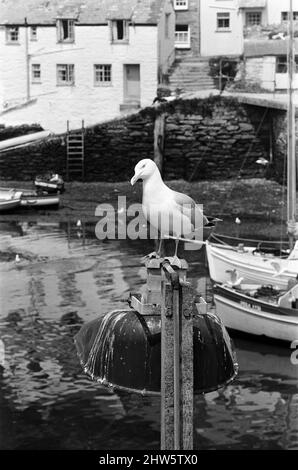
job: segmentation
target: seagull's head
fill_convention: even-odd
[[[149,159],[142,159],[135,167],[134,171],[136,171],[134,175],[131,179],[131,185],[133,185],[139,180],[143,180],[143,181],[151,177],[157,169],[158,171],[157,166],[153,160]]]

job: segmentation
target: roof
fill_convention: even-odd
[[[267,39],[263,40],[244,40],[244,57],[259,57],[271,55],[273,56],[280,55],[287,55],[289,47],[288,43],[288,39],[283,40],[281,39]],[[295,50],[298,51],[298,39],[295,39]]]
[[[55,24],[57,18],[76,19],[79,24],[105,24],[110,19],[128,19],[137,24],[157,24],[164,4],[166,0],[0,0],[0,24],[14,24],[19,25],[24,24],[26,18],[28,24],[41,24],[48,25]]]
[[[265,8],[266,4],[266,0],[239,0],[239,8]]]

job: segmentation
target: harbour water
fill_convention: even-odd
[[[132,449],[158,449],[160,436],[160,400],[156,397],[147,397],[115,391],[93,382],[82,372],[72,338],[83,323],[116,308],[122,307],[130,292],[137,292],[145,281],[145,269],[140,261],[143,255],[153,250],[153,242],[121,240],[100,241],[95,237],[94,223],[77,227],[75,223],[29,222],[0,222],[0,229],[0,425],[0,449],[107,449],[111,450]],[[284,346],[233,337],[240,369],[239,374],[235,381],[223,390],[195,397],[195,449],[298,449],[298,366],[291,363],[291,349]],[[211,288],[205,261],[204,250],[185,253],[190,266],[188,277],[199,292],[211,302]]]

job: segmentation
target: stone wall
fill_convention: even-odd
[[[162,104],[157,108],[152,107],[143,109],[139,114],[87,128],[85,136],[85,172],[87,181],[124,181],[130,178],[136,162],[143,158],[153,158],[153,134],[155,117],[159,113],[166,112],[166,128],[164,152],[164,179],[177,179],[196,180],[263,176],[265,169],[255,162],[260,157],[269,158],[269,135],[272,118],[266,109],[252,106],[241,105],[235,100],[217,96],[204,99],[180,100]],[[61,172],[65,177],[66,159],[65,135],[54,138],[48,138],[40,144],[0,153],[1,177],[5,179],[32,179],[36,174],[48,171]]]
[[[30,134],[33,133],[42,131],[44,129],[38,124],[33,124],[33,125],[11,126],[0,126],[0,141],[17,137]]]

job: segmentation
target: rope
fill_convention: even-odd
[[[221,234],[214,235],[216,234],[212,233],[209,238],[213,237],[219,241],[220,241],[220,238],[218,238],[218,237],[230,239],[237,240],[241,240],[241,241],[257,243],[262,244],[278,244],[283,243],[288,244],[288,242],[287,240],[275,241],[265,240],[255,239],[251,239],[235,237],[230,236]],[[223,242],[222,242],[223,244],[225,243]]]

